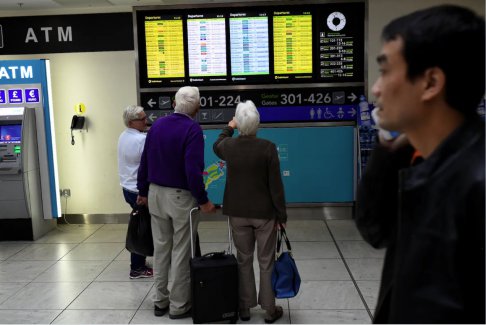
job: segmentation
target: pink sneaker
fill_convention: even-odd
[[[129,275],[130,279],[147,278],[153,277],[153,269],[151,268],[146,267],[140,270],[131,270]]]

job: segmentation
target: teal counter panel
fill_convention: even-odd
[[[354,202],[354,170],[355,166],[354,159],[354,126],[340,126],[338,127],[309,127],[287,128],[261,128],[258,132],[258,137],[270,140],[278,146],[282,177],[284,184],[287,203],[343,203]],[[210,199],[215,203],[222,203],[226,174],[225,162],[220,160],[214,153],[212,147],[221,130],[204,130],[205,140],[205,160],[206,168],[204,177]]]

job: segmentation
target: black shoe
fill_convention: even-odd
[[[264,320],[266,324],[272,324],[283,316],[283,308],[280,306],[275,306],[274,312],[270,313],[267,310],[267,312]]]
[[[190,308],[189,310],[182,314],[180,314],[174,315],[169,313],[169,318],[172,319],[178,319],[187,318],[192,316],[192,311]]]
[[[169,308],[169,306],[168,306],[164,308],[159,308],[158,306],[154,305],[154,315],[158,317],[160,317],[164,315],[168,312]]]
[[[249,308],[239,309],[239,316],[242,321],[249,321],[251,318],[250,312]]]

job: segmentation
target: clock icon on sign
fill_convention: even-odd
[[[327,24],[330,29],[334,31],[339,31],[343,29],[345,27],[346,23],[346,19],[344,15],[340,12],[337,12],[337,11],[330,14],[327,19]]]

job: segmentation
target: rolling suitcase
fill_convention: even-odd
[[[205,254],[200,257],[194,257],[194,245],[192,235],[191,238],[191,258],[190,263],[192,306],[192,317],[194,323],[204,323],[228,320],[232,323],[236,323],[238,316],[238,267],[236,258],[232,253],[232,247],[231,232],[228,218],[228,226],[229,248],[228,252],[213,252]],[[190,228],[192,234],[192,221],[193,213],[199,208],[193,208],[190,213]]]

